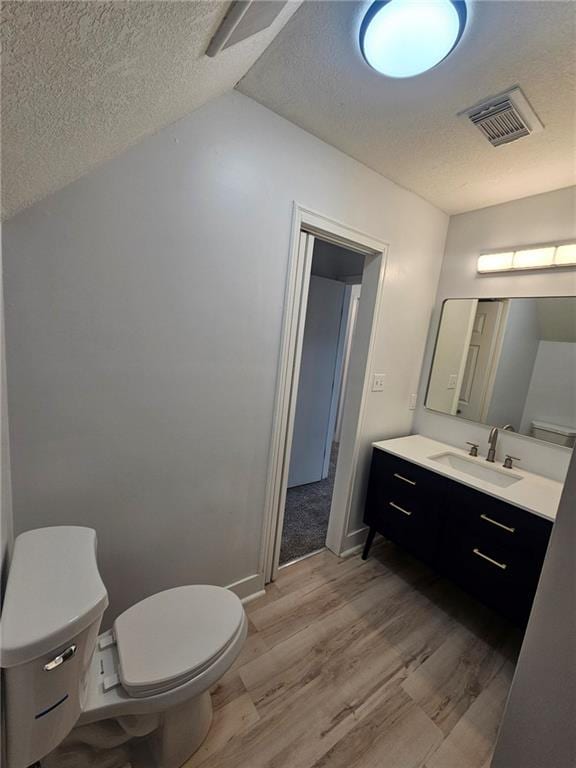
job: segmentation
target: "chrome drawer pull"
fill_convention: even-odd
[[[394,473],[394,477],[403,481],[415,487],[416,483],[416,482],[409,479],[397,473]]]
[[[54,658],[51,661],[44,665],[44,671],[51,671],[59,667],[75,655],[77,649],[76,645],[71,645],[70,647]]]
[[[507,568],[507,564],[499,562],[486,555],[476,548],[471,551],[476,555],[482,558],[501,569],[504,570]]]
[[[389,502],[389,505],[396,509],[397,510],[408,516],[412,516],[412,512],[405,509],[401,507],[393,502]]]
[[[511,533],[515,533],[515,528],[507,526],[504,524],[491,518],[484,514],[481,514],[480,517],[484,520],[507,531]]]

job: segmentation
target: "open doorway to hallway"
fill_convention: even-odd
[[[303,337],[296,406],[280,552],[280,566],[320,550],[325,546],[333,495],[350,357],[359,302],[365,255],[315,238]]]

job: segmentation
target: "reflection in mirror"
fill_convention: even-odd
[[[455,299],[444,302],[425,404],[427,408],[474,421],[508,428],[519,433],[564,446],[573,447],[576,441],[576,297],[548,297],[542,298]]]

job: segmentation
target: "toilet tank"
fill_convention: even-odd
[[[71,731],[82,711],[85,700],[91,658],[94,651],[102,616],[108,604],[108,596],[97,567],[95,530],[82,527],[64,526],[38,529],[23,533],[16,539],[11,560],[2,613],[0,639],[0,664],[3,673],[7,759],[8,768],[26,768],[49,753]]]
[[[532,423],[532,436],[540,440],[564,446],[574,448],[576,441],[576,428],[568,426],[533,420]]]

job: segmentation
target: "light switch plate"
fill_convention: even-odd
[[[451,374],[449,376],[447,389],[452,390],[456,388],[457,384],[457,374]]]
[[[417,401],[417,394],[414,393],[410,395],[409,402],[409,410],[414,410],[416,409]]]
[[[373,374],[372,391],[375,392],[379,392],[384,390],[386,382],[386,374],[384,373]]]

